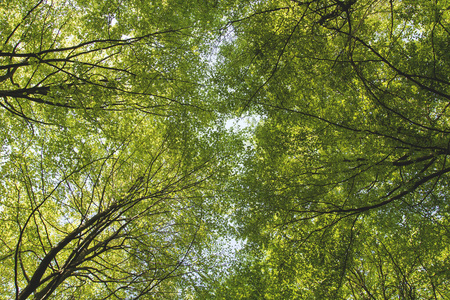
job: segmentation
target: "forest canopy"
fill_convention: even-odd
[[[450,133],[450,0],[352,0],[194,1],[164,0],[158,1],[10,0],[0,3],[0,245],[0,299],[450,299],[450,208],[448,200]]]

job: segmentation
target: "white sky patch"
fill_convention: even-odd
[[[234,132],[243,134],[244,138],[244,146],[247,150],[254,149],[253,140],[254,131],[257,126],[261,120],[261,116],[253,114],[249,115],[245,115],[245,116],[228,119],[225,124],[226,129]]]
[[[226,122],[225,126],[227,130],[239,131],[241,130],[248,129],[253,130],[259,122],[261,118],[257,115],[248,115],[246,116],[239,117],[228,119]]]

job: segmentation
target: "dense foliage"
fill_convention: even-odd
[[[448,197],[450,138],[450,52],[450,1],[361,0],[185,1],[171,0],[147,1],[21,0],[0,3],[0,135],[1,139],[0,200],[0,265],[0,299],[450,299],[450,226]]]

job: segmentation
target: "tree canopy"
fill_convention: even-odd
[[[448,198],[450,139],[450,52],[450,1],[361,0],[185,1],[172,0],[146,1],[23,0],[0,3],[0,135],[1,139],[0,198],[0,265],[0,299],[450,299],[450,210]]]

